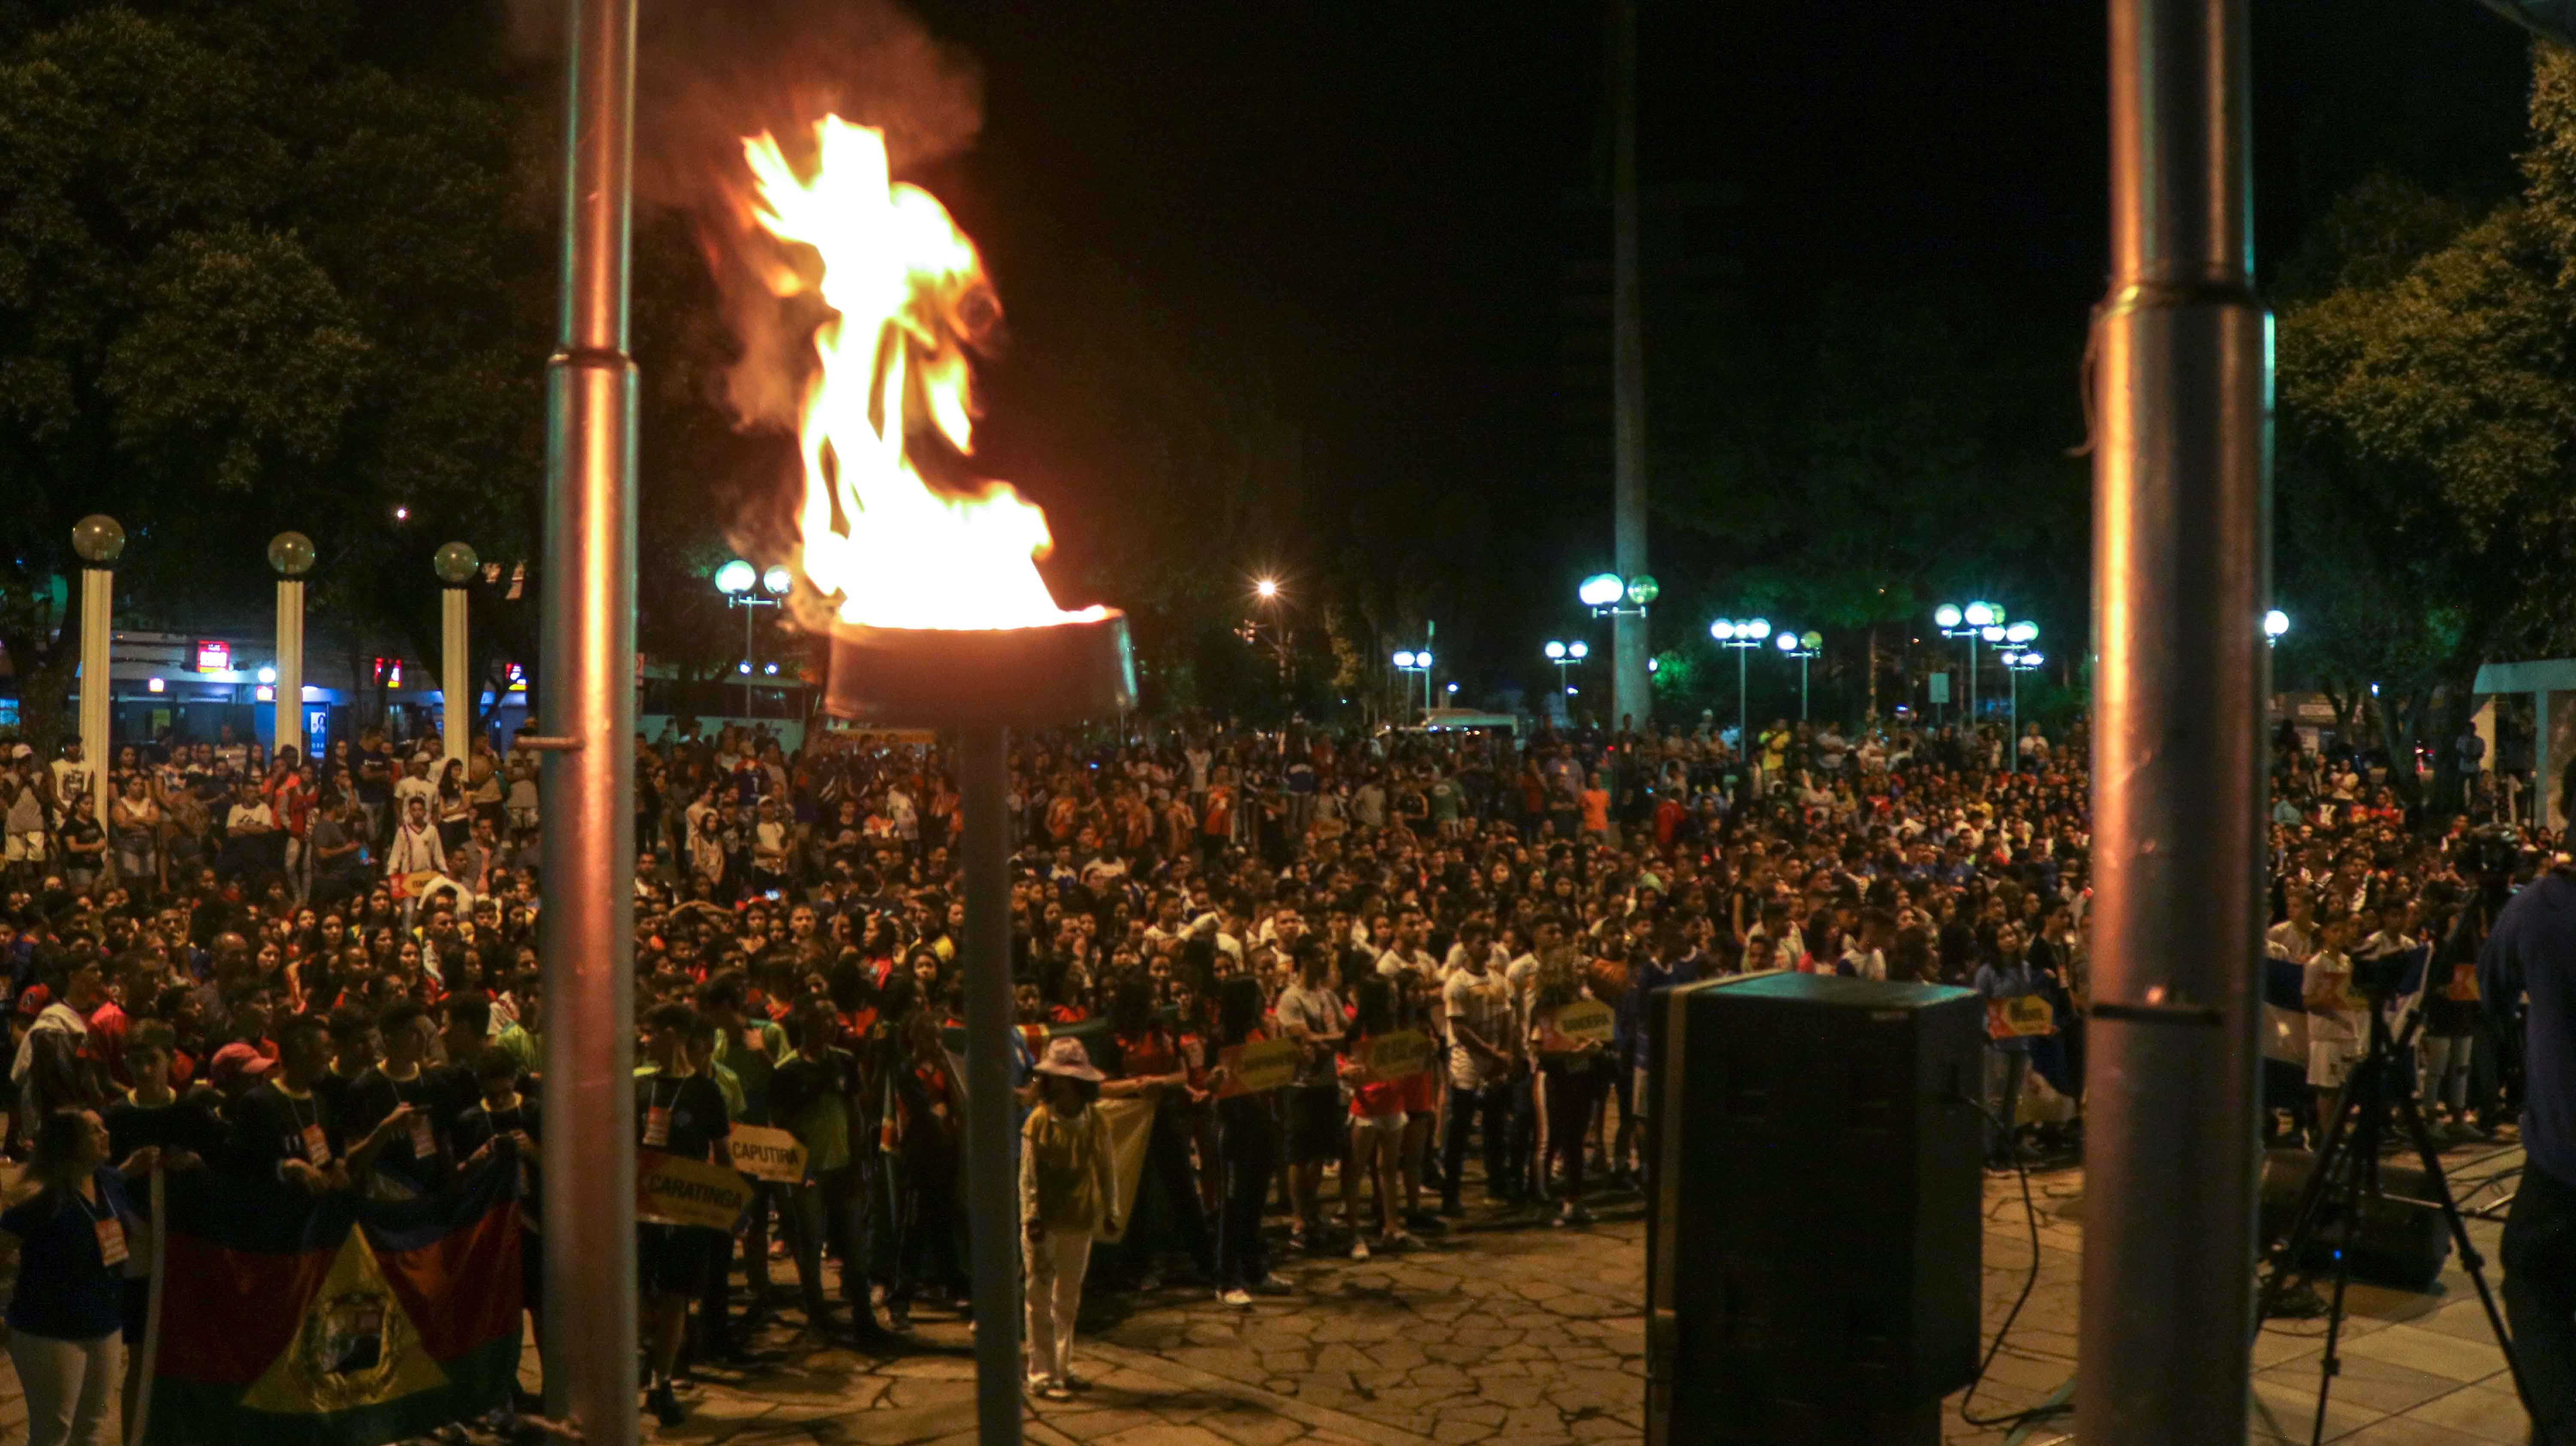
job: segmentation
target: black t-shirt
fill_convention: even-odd
[[[721,1091],[704,1073],[674,1078],[657,1074],[640,1077],[636,1083],[636,1122],[638,1143],[644,1148],[699,1161],[710,1160],[714,1146],[730,1136],[730,1121]],[[654,1111],[665,1111],[662,1140],[655,1142]]]
[[[516,1106],[495,1114],[479,1101],[457,1117],[452,1138],[455,1157],[461,1162],[468,1159],[487,1142],[496,1140],[494,1156],[520,1157],[515,1142],[505,1137],[516,1131],[524,1131],[532,1141],[543,1144],[539,1102],[534,1096],[521,1092]],[[539,1159],[520,1159],[519,1176],[524,1222],[532,1230],[540,1224],[542,1207],[539,1191]]]
[[[157,1147],[165,1152],[188,1151],[210,1159],[220,1154],[226,1134],[209,1101],[202,1096],[182,1095],[163,1105],[146,1106],[127,1100],[110,1105],[102,1117],[110,1137],[110,1159],[119,1163],[141,1148]]]
[[[448,1116],[439,1106],[440,1096],[425,1070],[405,1080],[395,1080],[378,1067],[372,1067],[348,1085],[338,1111],[343,1130],[363,1139],[404,1103],[412,1106],[422,1124],[397,1130],[374,1158],[377,1168],[404,1179],[423,1189],[434,1187],[445,1175],[447,1166],[439,1144],[448,1132]]]
[[[265,1078],[229,1106],[230,1153],[236,1166],[263,1173],[273,1171],[285,1160],[300,1159],[319,1166],[342,1160],[346,1150],[340,1122],[327,1097],[317,1092],[299,1099],[287,1093],[280,1082]],[[322,1149],[316,1150],[311,1132],[318,1129]]]

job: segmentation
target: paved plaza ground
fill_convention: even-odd
[[[1178,1288],[1102,1304],[1079,1339],[1076,1362],[1095,1387],[1075,1403],[1032,1405],[1025,1432],[1037,1446],[1533,1446],[1642,1439],[1644,1222],[1636,1198],[1612,1196],[1590,1229],[1552,1230],[1537,1216],[1479,1212],[1441,1241],[1364,1263],[1317,1256],[1281,1267],[1300,1292],[1240,1310]],[[930,1311],[915,1317],[923,1352],[884,1362],[838,1349],[787,1355],[785,1326],[763,1341],[769,1359],[748,1369],[702,1370],[685,1396],[692,1418],[647,1439],[673,1443],[966,1446],[973,1441],[972,1362],[964,1324]],[[2326,1438],[2353,1446],[2521,1446],[2525,1425],[2475,1297],[2456,1259],[2430,1295],[2356,1285]],[[2074,1374],[2083,1173],[2067,1168],[2032,1176],[2040,1218],[2040,1279],[1969,1410],[1986,1419],[2045,1400]],[[2308,1440],[2323,1322],[2297,1320],[2266,1329],[2256,1349],[2257,1407],[2249,1441]],[[1986,1338],[2011,1305],[2032,1259],[2019,1188],[2010,1176],[1987,1179]],[[1951,1398],[1944,1439],[1959,1446],[2045,1446],[2070,1439],[2071,1421],[2009,1431],[1971,1425]],[[14,1379],[0,1360],[0,1441],[23,1439],[24,1417]],[[2518,1154],[2463,1150],[2449,1160],[2466,1182],[2518,1163]],[[2473,1220],[2471,1229],[2491,1261],[2499,1225]],[[2493,1201],[2508,1179],[2469,1202]]]

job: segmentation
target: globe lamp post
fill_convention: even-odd
[[[277,575],[276,605],[273,752],[293,748],[300,758],[309,758],[301,706],[305,608],[305,577],[316,558],[312,541],[300,532],[288,531],[276,535],[267,547],[267,558]],[[319,768],[311,774],[318,784]]]
[[[1748,707],[1748,691],[1746,656],[1749,651],[1763,646],[1774,632],[1769,620],[1757,616],[1749,619],[1719,619],[1710,624],[1710,635],[1720,646],[1736,650],[1738,658],[1739,688],[1739,752],[1749,756],[1752,739]]]
[[[1820,632],[1811,629],[1799,634],[1783,627],[1774,636],[1774,643],[1783,656],[1797,659],[1800,665],[1801,722],[1809,719],[1809,661],[1820,655],[1823,640]]]
[[[792,585],[792,575],[786,567],[774,565],[765,570],[756,569],[750,562],[736,558],[717,568],[712,579],[719,592],[725,596],[728,606],[745,609],[745,651],[736,669],[743,681],[744,715],[747,721],[754,712],[754,676],[759,674],[754,628],[758,608],[781,606]]]
[[[127,540],[121,525],[103,514],[93,514],[78,521],[72,531],[73,548],[84,564],[82,579],[81,681],[78,732],[86,762],[92,811],[103,833],[108,830],[108,785],[111,681],[110,645],[113,603],[113,566]]]
[[[442,586],[442,652],[441,663],[442,721],[442,772],[446,761],[470,762],[470,735],[477,718],[480,703],[472,687],[469,646],[469,605],[467,587],[481,567],[479,559],[469,544],[453,540],[437,549],[432,567]]]

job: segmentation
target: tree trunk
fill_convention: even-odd
[[[2464,676],[2456,676],[2442,684],[2440,723],[2434,743],[2435,766],[2431,805],[2422,824],[2426,833],[2438,832],[2451,815],[2465,812],[2465,780],[2458,766],[2457,750],[2451,743],[2470,727],[2477,699],[2471,688],[2474,672]]]
[[[64,606],[48,645],[39,630],[9,637],[4,641],[10,658],[20,664],[17,676],[20,707],[20,735],[42,761],[55,757],[62,741],[76,733],[77,723],[68,702],[79,663],[83,589],[77,571],[65,580]]]
[[[2415,812],[2418,826],[2427,826],[2427,799],[2416,771],[2416,750],[2422,723],[2430,709],[2430,690],[2418,689],[2407,694],[2402,705],[2392,690],[2383,690],[2378,706],[2382,745],[2388,756],[2389,785],[2399,800]]]

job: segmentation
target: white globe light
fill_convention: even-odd
[[[256,676],[259,683],[264,684],[274,684],[277,677],[276,669],[272,666],[263,666],[257,670]]]
[[[1565,644],[1559,641],[1550,641],[1545,644],[1544,649],[1546,656],[1552,660],[1563,660],[1568,655],[1568,650]]]
[[[766,675],[774,676],[778,674],[779,668],[777,664],[773,662],[764,665],[764,671]]]
[[[1459,690],[1459,684],[1455,682],[1451,682],[1446,685],[1446,692],[1454,696]]]
[[[1410,651],[1396,651],[1392,657],[1393,666],[1401,670],[1409,670],[1415,666],[1415,654]]]
[[[1980,600],[1969,604],[1964,611],[1964,619],[1969,625],[1981,628],[1998,623],[2002,613],[1992,604]]]
[[[1647,667],[1650,674],[1659,672],[1660,668],[1660,657],[1650,657],[1648,661]]]
[[[756,570],[746,561],[734,559],[716,569],[713,580],[719,591],[729,596],[737,596],[748,592],[756,582]]]
[[[1584,605],[1595,608],[1613,606],[1622,599],[1626,591],[1626,583],[1617,574],[1604,573],[1585,578],[1578,588],[1578,598]]]
[[[2026,668],[2036,668],[2044,662],[2044,658],[2042,654],[2035,652],[2029,652],[2022,655],[2022,666]]]
[[[1588,657],[1589,650],[1588,643],[1581,641],[1577,641],[1568,646],[1567,653],[1572,660],[1581,661]]]
[[[792,574],[784,565],[773,565],[764,572],[761,579],[764,590],[773,596],[783,596],[789,591],[792,584]]]
[[[1771,625],[1765,618],[1756,617],[1741,625],[1744,635],[1758,641],[1769,636],[1772,630]]]
[[[1426,671],[1432,668],[1434,661],[1433,655],[1428,651],[1423,651],[1415,654],[1416,666]]]
[[[2014,651],[2005,651],[2000,656],[2001,663],[2009,669],[2019,665],[2021,655]]]
[[[2278,609],[2273,609],[2266,612],[2263,619],[2263,629],[2266,636],[2275,639],[2285,635],[2290,629],[2290,620],[2286,613]]]
[[[738,673],[745,675],[749,675],[752,671],[752,666],[750,662],[746,660],[738,663],[737,668]]]
[[[1936,625],[1944,629],[1958,628],[1962,620],[1962,612],[1958,606],[1945,603],[1936,608],[1934,616]]]
[[[1774,638],[1775,645],[1785,653],[1794,653],[1799,647],[1798,637],[1790,632],[1784,630],[1777,633]]]
[[[2006,640],[2007,629],[1999,625],[1990,625],[1980,628],[1979,633],[1983,640],[1990,644],[2000,643]]]
[[[2011,622],[2006,628],[2007,640],[2016,643],[2026,643],[2033,640],[2038,636],[2039,630],[2035,623],[2027,620]]]
[[[1723,642],[1730,640],[1734,636],[1735,625],[1731,620],[1719,619],[1710,624],[1710,633],[1713,639]]]

